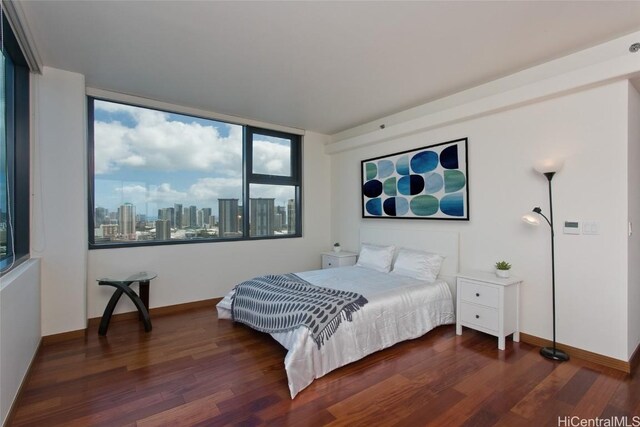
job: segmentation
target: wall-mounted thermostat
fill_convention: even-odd
[[[581,234],[581,230],[580,223],[579,221],[565,221],[563,230],[564,234],[572,234],[577,235]]]

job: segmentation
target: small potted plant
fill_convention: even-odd
[[[508,278],[510,275],[511,264],[505,261],[498,261],[500,262],[496,262],[495,266],[496,270],[496,275],[499,277],[504,278]]]
[[[334,243],[333,247],[333,251],[337,253],[341,251],[341,247],[339,242],[335,242],[337,243]]]

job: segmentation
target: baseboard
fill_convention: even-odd
[[[173,314],[194,309],[210,307],[214,309],[216,304],[223,298],[214,298],[210,299],[155,308],[149,310],[150,318]],[[101,317],[97,317],[88,319],[87,328],[78,330],[44,336],[41,341],[42,345],[48,345],[74,339],[82,338],[86,336],[87,331],[91,329],[96,329],[100,323]],[[139,315],[137,311],[115,314],[111,317],[111,322],[118,321],[137,319]]]
[[[86,329],[80,329],[82,330],[69,331],[67,332],[43,336],[41,341],[43,346],[47,346],[52,344],[70,340],[74,339],[83,338],[86,333]]]
[[[632,370],[640,361],[640,353],[637,348],[630,361],[625,361],[606,356],[574,347],[558,343],[555,344],[557,348],[567,353],[570,357],[580,359],[611,368],[631,374]],[[548,347],[553,345],[552,341],[524,333],[520,332],[520,341],[539,347]]]
[[[194,309],[210,307],[215,310],[215,305],[223,298],[213,298],[211,299],[203,300],[161,307],[151,308],[149,312],[151,318],[161,316],[173,314]],[[111,319],[111,322],[118,321],[136,319],[138,318],[138,311],[133,311],[124,313],[114,314]],[[101,320],[101,317],[97,317],[88,319],[88,328],[92,329],[98,326]]]

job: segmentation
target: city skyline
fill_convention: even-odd
[[[181,240],[199,238],[239,238],[243,236],[243,206],[239,204],[239,199],[219,199],[219,211],[223,213],[219,218],[211,214],[213,208],[207,207],[198,208],[196,205],[184,206],[180,204],[159,209],[155,217],[137,213],[135,204],[125,203],[113,211],[103,207],[95,207],[94,212],[94,239],[96,243],[116,241]],[[249,233],[251,237],[269,236],[280,234],[292,234],[296,233],[295,210],[295,203],[293,199],[288,200],[286,206],[275,205],[275,198],[250,198],[250,228]]]

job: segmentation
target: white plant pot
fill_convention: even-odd
[[[334,246],[333,249],[334,252],[339,253],[341,251],[341,247],[339,246]]]
[[[509,278],[510,276],[510,270],[502,270],[496,269],[496,275],[501,278]]]

